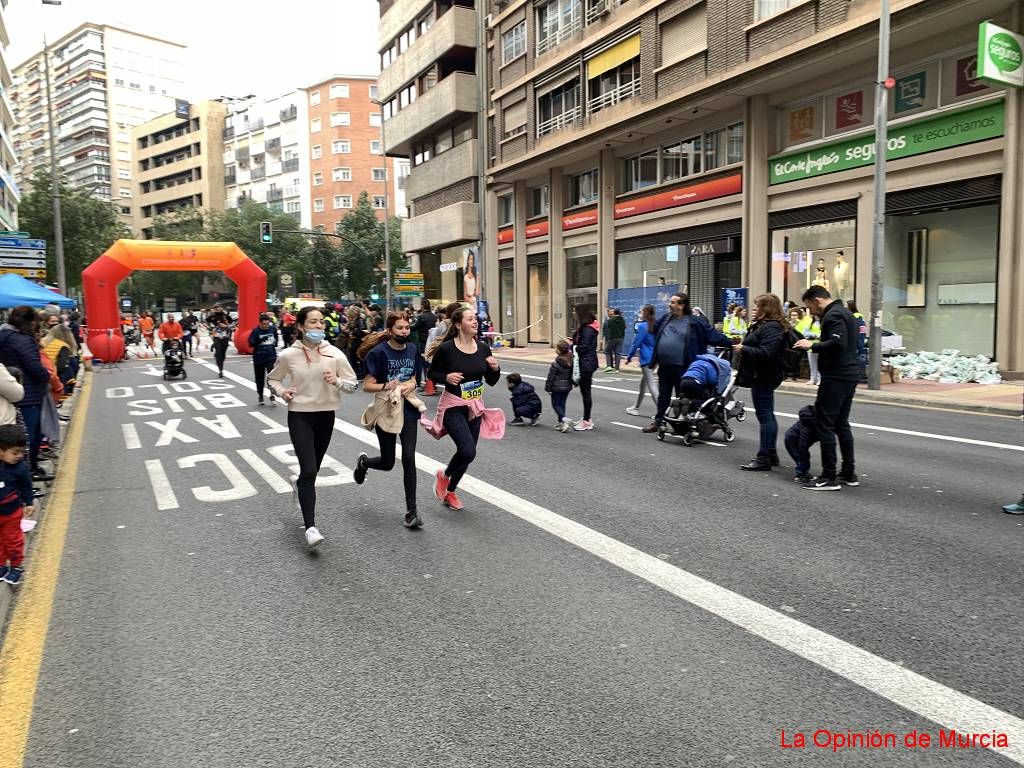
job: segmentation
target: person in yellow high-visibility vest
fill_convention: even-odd
[[[819,339],[821,334],[820,324],[818,318],[814,317],[810,313],[806,313],[802,319],[794,326],[795,330],[803,336],[803,338],[815,341]],[[807,349],[808,362],[810,370],[810,378],[808,383],[812,385],[816,385],[820,383],[820,375],[818,371],[818,354]]]
[[[726,318],[723,329],[726,336],[743,338],[746,334],[748,329],[748,324],[746,319],[747,311],[745,307],[741,306],[736,306],[730,316]]]

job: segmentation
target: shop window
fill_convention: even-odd
[[[597,245],[591,245],[566,249],[566,262],[567,266],[566,287],[569,290],[592,288],[596,289],[598,279]]]
[[[497,198],[498,220],[499,226],[506,226],[513,224],[514,212],[513,196],[510,194],[498,196]]]
[[[685,244],[679,243],[636,250],[620,252],[617,256],[616,265],[616,287],[622,288],[687,286],[688,261]]]
[[[598,198],[598,169],[585,172],[569,177],[568,192],[568,207],[587,205],[596,202]]]
[[[856,219],[845,220],[774,230],[771,234],[771,291],[783,299],[793,301],[800,305],[800,295],[812,285],[820,285],[826,288],[835,299],[847,300],[855,298],[854,278],[856,271]]]
[[[549,212],[549,187],[546,185],[539,187],[528,189],[527,195],[529,206],[528,213],[528,217],[532,218],[536,217],[547,216]]]

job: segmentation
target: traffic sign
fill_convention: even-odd
[[[45,250],[46,246],[45,240],[16,237],[0,237],[0,247],[5,247],[31,249]]]
[[[18,258],[45,259],[46,255],[46,250],[32,249],[8,248],[0,246],[0,257],[9,258]]]
[[[424,281],[422,279],[418,280],[401,279],[393,281],[393,285],[396,287],[409,286],[418,286],[422,287],[424,285]]]
[[[414,279],[422,281],[424,277],[424,273],[400,272],[396,272],[395,275],[396,280],[401,279]]]
[[[46,279],[47,273],[45,269],[10,268],[2,267],[4,268],[0,268],[0,274],[17,274],[27,278],[38,279]]]
[[[34,268],[46,268],[46,263],[45,258],[41,259],[35,258],[10,258],[0,252],[0,267],[9,267],[33,269]]]
[[[18,231],[0,231],[0,237],[20,237],[27,238],[31,237],[30,232]]]

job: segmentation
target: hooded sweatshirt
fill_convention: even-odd
[[[267,377],[267,383],[275,394],[283,398],[283,391],[293,387],[296,391],[294,398],[288,402],[289,411],[310,412],[335,410],[340,404],[342,392],[350,393],[355,391],[358,385],[354,371],[343,353],[328,342],[322,341],[318,347],[309,350],[299,339],[280,354],[274,368]],[[324,380],[324,371],[333,371],[336,377],[334,384],[329,386]]]

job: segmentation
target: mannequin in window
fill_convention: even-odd
[[[838,250],[836,257],[836,263],[833,272],[833,282],[835,289],[835,294],[837,298],[846,297],[849,280],[850,265],[845,260],[844,251]]]
[[[825,258],[819,258],[812,285],[818,285],[823,287],[827,290],[831,291],[830,281],[828,279],[826,275]]]

